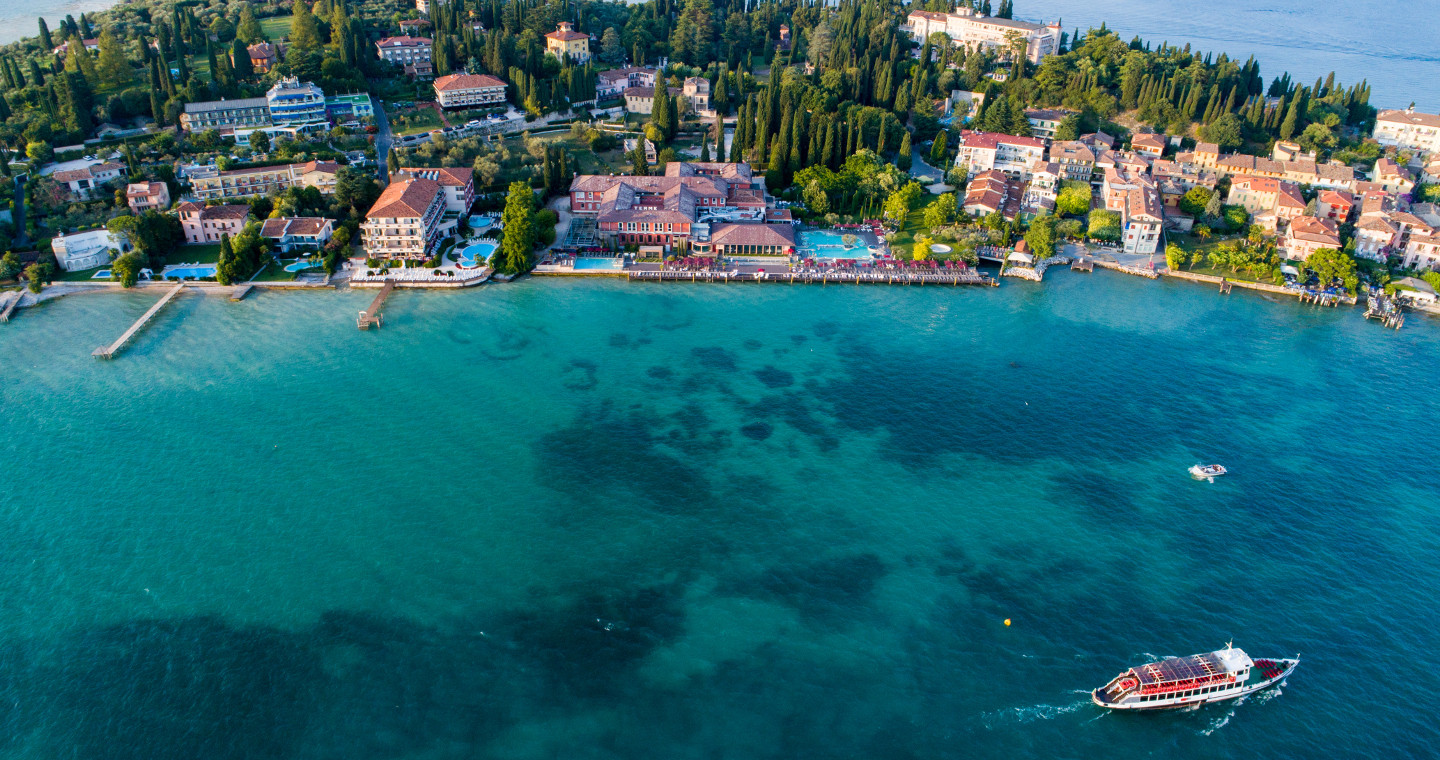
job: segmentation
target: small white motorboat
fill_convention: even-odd
[[[1189,468],[1190,473],[1194,478],[1207,480],[1213,482],[1214,477],[1223,476],[1228,472],[1224,466],[1217,464],[1210,464],[1206,465],[1196,464]]]

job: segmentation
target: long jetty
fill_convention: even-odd
[[[167,292],[128,329],[114,342],[107,346],[98,347],[91,353],[93,357],[108,359],[113,358],[135,335],[144,326],[167,304],[185,288],[184,284],[180,283]]]
[[[372,326],[380,326],[382,322],[381,309],[386,299],[396,287],[396,282],[392,279],[387,279],[367,310],[360,313],[357,318],[357,327],[362,330],[368,330]]]
[[[999,285],[994,279],[977,272],[936,272],[930,273],[908,272],[779,272],[771,273],[722,271],[630,270],[627,277],[633,281],[715,282],[721,283],[740,282],[760,282],[816,284],[863,284],[924,285],[928,284],[949,285]]]

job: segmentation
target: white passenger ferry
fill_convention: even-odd
[[[1225,649],[1209,653],[1167,659],[1132,668],[1120,674],[1105,686],[1092,692],[1092,699],[1098,706],[1120,710],[1151,710],[1180,708],[1236,698],[1262,690],[1285,679],[1298,664],[1298,659],[1252,659],[1243,651],[1228,645]]]

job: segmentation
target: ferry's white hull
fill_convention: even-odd
[[[1274,677],[1228,690],[1220,690],[1210,693],[1145,702],[1137,701],[1116,703],[1102,700],[1099,693],[1104,689],[1098,689],[1092,692],[1092,701],[1099,706],[1115,710],[1143,711],[1184,709],[1206,704],[1231,700],[1246,696],[1263,690],[1281,682],[1292,673],[1299,660],[1276,660],[1285,663],[1285,668]]]

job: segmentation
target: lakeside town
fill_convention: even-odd
[[[1368,84],[1260,75],[1260,63],[1121,37],[1103,25],[1084,31],[1016,19],[1009,0],[895,6],[870,2],[514,2],[502,5],[459,0],[328,0],[258,3],[133,1],[50,28],[40,18],[37,36],[1,48],[0,200],[0,320],[49,296],[140,287],[215,289],[365,287],[382,289],[360,325],[378,324],[385,293],[397,287],[456,288],[532,275],[620,276],[643,281],[759,281],[993,285],[1004,276],[1040,281],[1049,267],[1101,268],[1293,295],[1314,304],[1364,303],[1368,315],[1398,328],[1406,311],[1440,313],[1440,115],[1370,105]]]

